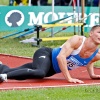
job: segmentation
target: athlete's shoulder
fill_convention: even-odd
[[[68,42],[72,45],[71,46],[75,48],[76,49],[77,48],[82,44],[83,38],[86,38],[83,36],[76,35],[72,36],[71,40],[70,38]]]
[[[73,38],[80,39],[87,38],[85,36],[75,35],[73,36],[71,37]]]
[[[78,35],[73,35],[69,40],[79,39],[81,37]]]
[[[75,35],[71,37],[68,41],[72,43],[76,43],[83,39],[83,36]]]

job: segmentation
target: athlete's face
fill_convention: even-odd
[[[90,36],[95,43],[100,44],[100,27],[98,27],[96,28],[90,32]]]

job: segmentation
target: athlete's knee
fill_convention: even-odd
[[[33,70],[35,69],[27,69],[27,72],[25,72],[31,75],[29,76],[32,76],[34,78],[40,78],[40,79],[45,77],[46,76],[46,72],[43,70],[39,69]]]
[[[6,73],[4,72],[10,68],[6,65],[2,64],[0,64],[0,73]]]
[[[44,78],[46,75],[45,71],[41,71],[39,74],[39,76],[40,78]]]

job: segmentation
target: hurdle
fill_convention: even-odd
[[[41,38],[40,41],[51,41],[54,40],[52,41],[63,40],[67,40],[71,38],[71,36],[67,37],[57,37],[45,38]]]
[[[53,27],[66,26],[81,26],[82,27],[86,24],[84,23],[73,23],[69,24],[68,23],[64,24],[48,24],[38,25],[34,26],[36,27],[37,37],[33,40],[37,41],[37,44],[34,45],[33,43],[32,46],[35,46],[40,47],[40,42],[43,41],[49,41],[62,40],[69,40],[67,39],[71,38],[71,36],[69,37],[59,37],[45,38],[40,38],[39,33],[40,28],[45,27],[46,28]],[[84,34],[82,33],[81,33],[82,35]],[[83,32],[82,30],[81,32]],[[82,29],[82,28],[81,27],[81,29]]]
[[[55,27],[66,26],[82,26],[84,24],[82,23],[72,23],[70,24],[66,23],[68,24],[65,23],[63,24],[43,24],[42,27],[47,27],[47,28],[51,27]]]
[[[28,28],[21,31],[16,32],[11,34],[8,34],[2,37],[0,37],[0,39],[8,38],[9,37],[19,34],[23,32],[31,31],[32,33],[35,29],[35,27],[31,28]]]
[[[69,15],[71,16],[67,16],[63,18],[56,20],[55,20],[44,24],[54,24],[68,18],[74,15]],[[31,31],[24,33],[15,37],[16,38],[20,38],[32,33],[36,31],[35,30],[34,28],[33,32]],[[50,28],[53,28],[51,27],[48,28],[44,30],[46,30]],[[34,27],[35,29],[35,24]],[[42,30],[43,30],[43,29],[42,28]]]
[[[44,24],[54,24],[63,20],[64,20],[74,15],[66,16],[66,17],[56,20]],[[14,38],[19,38],[27,35],[33,32],[22,33],[24,34],[18,35],[17,37]],[[49,28],[52,28],[52,27],[49,27]],[[34,26],[35,27],[35,25]],[[43,29],[42,29],[43,30]],[[46,30],[46,29],[45,30]],[[33,31],[34,32],[34,31]]]
[[[28,28],[14,33],[8,34],[2,37],[0,37],[0,39],[2,39],[7,38],[12,36],[18,35],[19,36],[15,37],[16,38],[24,37],[26,35],[33,33],[35,30],[35,24],[32,28]],[[67,16],[63,18],[56,20],[46,23],[44,24],[54,24],[68,18],[74,15],[69,15],[71,16]],[[25,32],[27,33],[22,33]],[[20,35],[17,34],[22,34]]]

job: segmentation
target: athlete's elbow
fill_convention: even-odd
[[[62,55],[58,55],[57,57],[57,61],[61,61],[63,58],[63,56]]]
[[[56,58],[58,61],[60,58],[59,54]]]

